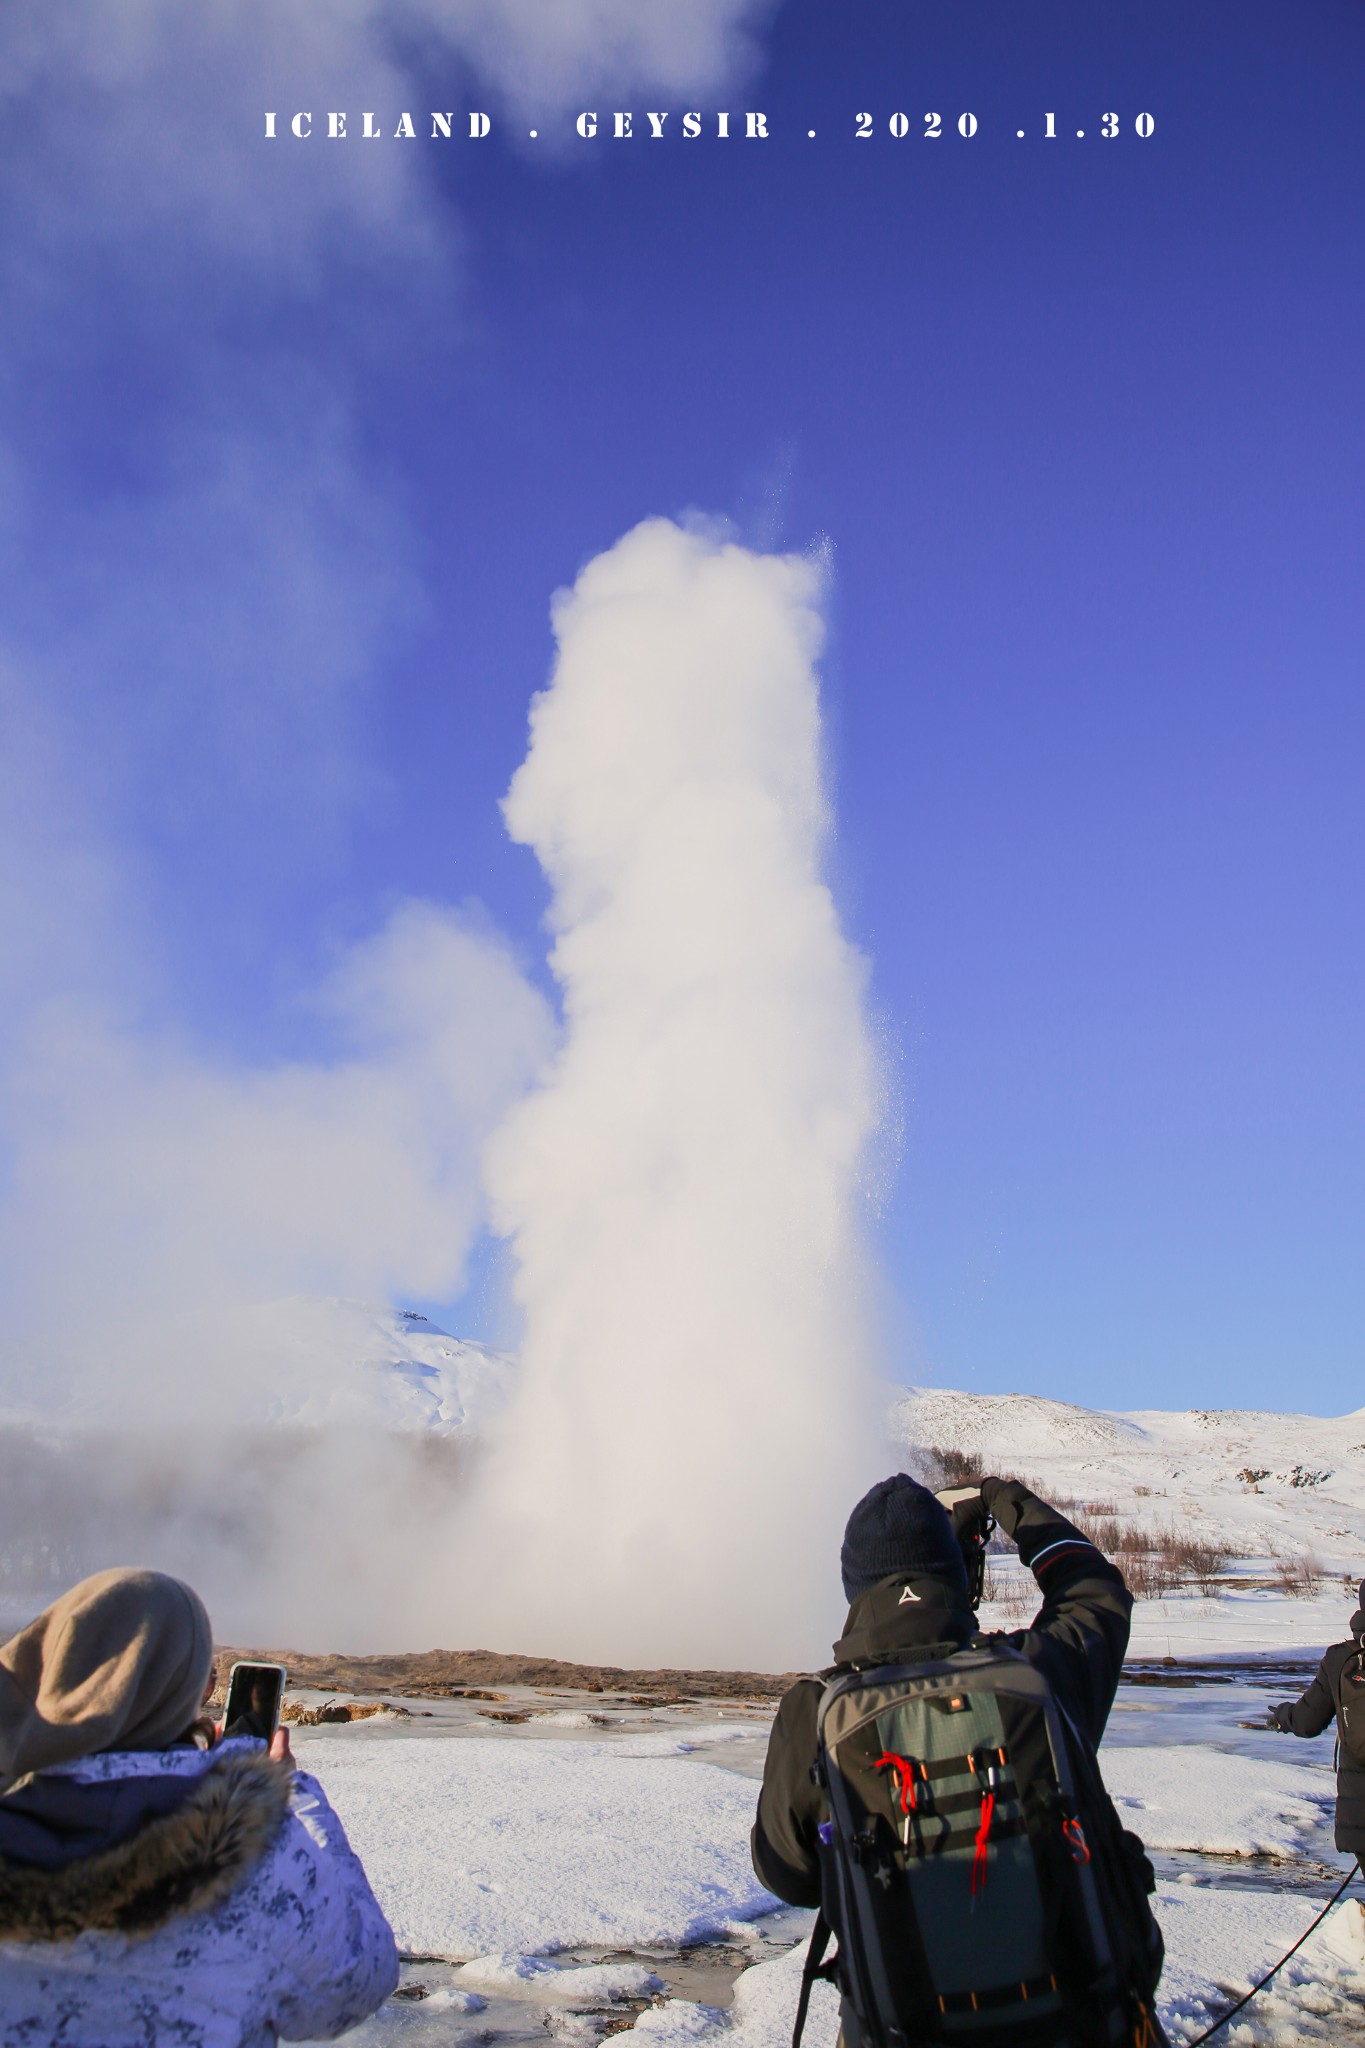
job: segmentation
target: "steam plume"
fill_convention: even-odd
[[[822,638],[819,570],[653,519],[592,562],[553,609],[560,656],[549,688],[533,704],[530,749],[504,804],[511,835],[533,847],[552,885],[553,967],[563,989],[566,1039],[545,1083],[514,1108],[487,1153],[493,1218],[515,1244],[525,1325],[520,1394],[492,1462],[495,1563],[478,1619],[490,1631],[513,1612],[521,1641],[583,1657],[782,1666],[821,1655],[822,1623],[834,1618],[839,1525],[869,1470],[871,1372],[860,1314],[859,1165],[876,1118],[877,1079],[862,1007],[866,964],[843,936],[821,867],[831,823],[822,786],[816,659]]]

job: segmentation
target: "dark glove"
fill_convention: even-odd
[[[1293,1702],[1285,1702],[1270,1706],[1267,1713],[1267,1725],[1278,1732],[1287,1733],[1294,1733],[1290,1718]]]
[[[981,1498],[1007,1537],[1014,1537],[1021,1511],[1025,1504],[1034,1497],[1030,1489],[1020,1481],[991,1476],[980,1481]]]

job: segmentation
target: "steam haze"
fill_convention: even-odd
[[[498,768],[424,795],[424,832],[403,833],[407,751],[477,728],[524,671],[470,650],[465,560],[444,557],[447,468],[434,502],[390,416],[400,380],[458,407],[502,313],[482,288],[469,154],[265,143],[262,110],[422,106],[489,107],[500,135],[629,92],[702,106],[756,73],[772,0],[419,0],[398,19],[375,0],[309,5],[59,4],[0,20],[1,389],[23,395],[0,428],[0,1201],[0,1595],[47,1591],[94,1565],[141,1560],[194,1578],[224,1634],[357,1649],[473,1640],[592,1654],[786,1659],[821,1654],[839,1522],[863,1469],[868,1348],[859,1321],[858,1179],[878,1088],[861,1015],[862,963],[842,938],[821,871],[828,838],[817,703],[820,570],[653,521],[592,562],[555,613],[562,654],[506,815],[548,874],[567,1039],[549,1083],[527,1096],[557,1044],[557,1019],[488,918],[451,904],[454,863],[480,840],[429,824],[487,801],[516,755],[494,737]],[[514,1246],[526,1335],[524,1389],[472,1506],[469,1458],[364,1427],[361,1384],[327,1300],[458,1302],[491,1205]],[[585,516],[547,560],[616,529]],[[455,352],[437,386],[421,335]]]
[[[51,993],[9,1015],[0,1080],[10,1159],[0,1210],[0,1485],[7,1503],[0,1548],[11,1591],[40,1591],[122,1558],[180,1571],[203,1589],[221,1634],[305,1648],[502,1647],[621,1662],[789,1667],[818,1660],[837,1617],[837,1541],[850,1501],[873,1473],[874,1416],[860,1221],[880,1084],[862,1008],[866,963],[843,936],[823,871],[832,827],[822,778],[819,691],[821,568],[654,519],[593,561],[553,607],[559,657],[504,807],[510,836],[533,849],[548,879],[561,1026],[488,920],[432,902],[401,903],[372,936],[339,950],[307,1001],[331,1056],[251,1062],[140,1017],[137,929],[116,864],[75,816],[46,820],[67,849],[54,873],[111,877],[102,895],[39,896],[83,975],[30,959]],[[396,1434],[367,1414],[370,1365],[352,1355],[350,1311],[327,1297],[456,1299],[487,1216],[511,1240],[524,1333],[514,1401],[473,1455],[468,1441]]]
[[[859,1225],[861,1164],[878,1115],[878,1079],[863,1010],[866,963],[844,937],[822,869],[830,837],[815,664],[822,640],[820,570],[811,560],[768,556],[656,519],[590,563],[553,611],[560,654],[550,687],[532,706],[530,749],[503,806],[512,836],[534,848],[552,887],[553,967],[563,989],[565,1040],[545,1083],[515,1107],[487,1151],[494,1223],[513,1238],[525,1327],[518,1397],[492,1457],[477,1628],[560,1653],[627,1662],[785,1667],[819,1657],[836,1609],[838,1536],[852,1498],[870,1475],[874,1434]]]

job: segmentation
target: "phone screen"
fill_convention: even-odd
[[[261,1663],[237,1663],[232,1667],[222,1729],[225,1737],[250,1736],[269,1741],[279,1722],[286,1674],[283,1666]]]

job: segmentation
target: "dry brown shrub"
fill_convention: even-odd
[[[1125,1559],[1123,1570],[1126,1583],[1135,1599],[1158,1599],[1175,1590],[1179,1583],[1179,1578],[1160,1552],[1139,1553]]]
[[[1081,1507],[1073,1517],[1079,1530],[1104,1553],[1120,1561],[1130,1590],[1138,1598],[1159,1598],[1183,1585],[1194,1583],[1206,1594],[1215,1594],[1230,1558],[1226,1547],[1212,1539],[1193,1535],[1170,1521],[1146,1525],[1111,1512],[1100,1514]]]
[[[1059,1497],[1034,1480],[1018,1475],[1033,1493],[1070,1515],[1079,1531],[1104,1554],[1120,1562],[1130,1591],[1138,1599],[1158,1599],[1191,1584],[1210,1597],[1218,1595],[1231,1554],[1224,1543],[1170,1520],[1146,1524],[1119,1514],[1115,1503],[1105,1500],[1076,1501]],[[1031,1602],[1032,1590],[1015,1576],[991,1571],[988,1564],[986,1600],[1005,1601],[1022,1613]],[[936,1446],[932,1455],[956,1484],[981,1476],[980,1454]],[[1014,1547],[996,1531],[989,1546],[990,1553]],[[1296,1584],[1304,1579],[1303,1561],[1293,1561]],[[1152,1488],[1138,1486],[1134,1493],[1151,1498]],[[1301,1597],[1311,1597],[1317,1583],[1310,1572],[1311,1590]]]
[[[1310,1552],[1292,1557],[1282,1557],[1277,1560],[1274,1569],[1274,1581],[1279,1590],[1293,1598],[1314,1599],[1322,1587],[1323,1567],[1321,1561]]]
[[[1166,1546],[1166,1552],[1178,1573],[1185,1579],[1192,1579],[1205,1594],[1216,1594],[1221,1576],[1230,1561],[1230,1554],[1226,1547],[1213,1540],[1177,1534]]]
[[[980,1452],[952,1446],[931,1446],[929,1454],[937,1463],[943,1475],[945,1485],[951,1487],[967,1485],[986,1476]]]

